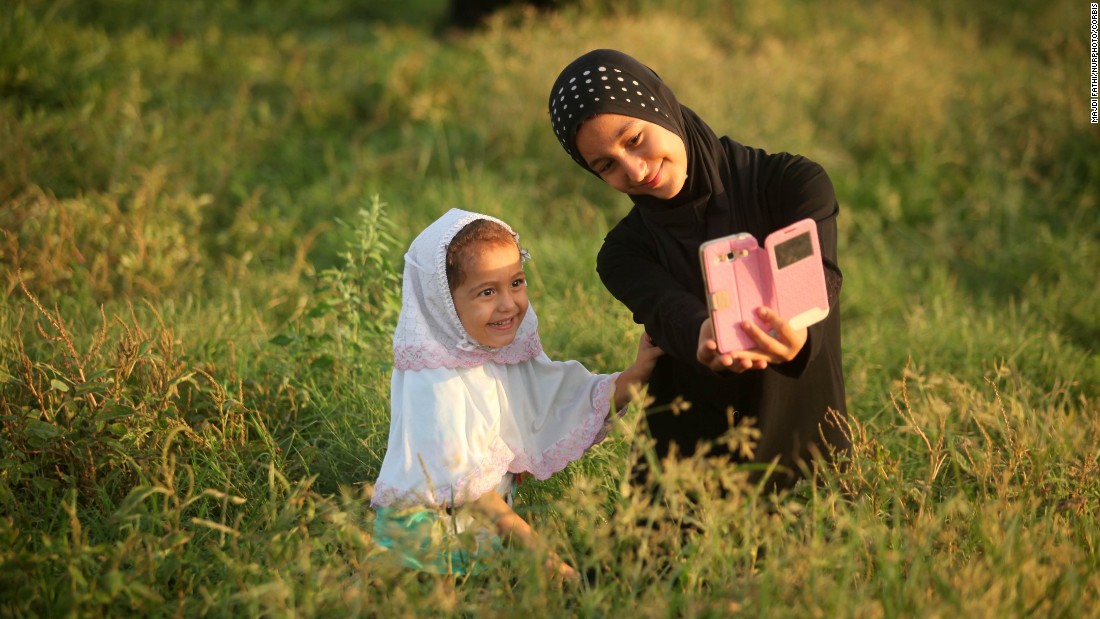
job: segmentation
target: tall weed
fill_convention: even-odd
[[[7,615],[475,614],[701,616],[1087,616],[1098,602],[1097,323],[1100,294],[1082,278],[1097,262],[1097,134],[1085,121],[1086,8],[1073,3],[918,3],[688,2],[583,0],[547,13],[508,9],[472,33],[435,35],[445,3],[160,3],[19,1],[0,9],[0,484],[0,613]],[[387,435],[390,338],[399,302],[400,251],[418,230],[451,207],[487,212],[513,223],[531,253],[531,293],[548,353],[609,373],[630,363],[639,328],[599,282],[592,263],[604,233],[628,209],[628,201],[575,167],[554,140],[545,117],[546,89],[564,63],[593,47],[620,47],[646,61],[719,132],[751,146],[799,152],[823,163],[838,190],[851,451],[840,468],[777,498],[746,486],[744,468],[687,461],[660,467],[657,500],[628,482],[632,465],[652,455],[636,406],[607,441],[549,481],[523,484],[517,508],[585,577],[565,589],[546,579],[534,554],[508,551],[485,574],[457,581],[394,569],[371,539],[370,483],[381,461]],[[751,445],[751,427],[729,438]]]

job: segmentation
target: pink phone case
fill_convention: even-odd
[[[707,289],[707,297],[719,352],[733,352],[755,347],[756,343],[742,330],[741,323],[749,319],[766,332],[769,328],[756,314],[756,309],[762,306],[772,307],[795,328],[801,328],[822,320],[829,310],[815,221],[806,219],[768,235],[763,251],[751,234],[741,233],[705,242],[700,246],[700,258]]]
[[[776,309],[794,329],[801,329],[824,319],[830,312],[816,224],[812,219],[804,219],[769,235],[765,243],[774,284]]]
[[[743,321],[752,320],[763,329],[767,327],[755,314],[755,309],[771,302],[771,287],[766,268],[761,268],[761,262],[767,263],[754,237],[746,232],[709,241],[700,246],[700,255],[707,287],[708,301],[719,352],[731,352],[753,347],[755,343],[741,327]]]

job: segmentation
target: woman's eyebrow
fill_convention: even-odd
[[[630,119],[624,123],[618,130],[615,135],[615,139],[617,140],[621,139],[623,135],[630,131],[638,122],[638,119]]]

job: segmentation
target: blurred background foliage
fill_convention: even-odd
[[[959,612],[992,588],[1016,593],[978,611],[1079,610],[1097,598],[1096,531],[1100,294],[1093,281],[1100,258],[1100,131],[1088,122],[1088,5],[1074,2],[883,2],[580,0],[543,11],[512,4],[470,29],[454,28],[443,0],[205,0],[178,3],[125,0],[12,0],[0,9],[0,457],[0,606],[21,616],[54,609],[107,614],[149,611],[169,597],[182,612],[357,611],[400,582],[418,591],[390,607],[480,609],[504,596],[516,608],[564,604],[537,584],[502,594],[490,586],[458,593],[362,567],[373,551],[364,501],[384,450],[388,419],[389,337],[396,315],[402,251],[418,230],[452,206],[492,214],[512,222],[533,254],[531,287],[548,353],[609,373],[629,362],[638,327],[600,285],[592,267],[603,233],[628,210],[628,201],[576,168],[553,138],[546,116],[547,89],[566,62],[593,47],[619,47],[649,64],[720,133],[755,147],[805,154],[829,170],[840,199],[846,368],[851,409],[861,437],[851,480],[870,499],[838,517],[829,499],[816,502],[807,526],[778,521],[697,556],[677,546],[685,565],[728,584],[728,560],[738,567],[739,608],[761,612],[778,602],[803,610],[867,616]],[[631,440],[615,440],[550,482],[523,488],[534,515],[581,547],[604,534]],[[641,584],[670,584],[667,573],[645,574],[624,563],[604,597],[590,589],[565,601],[593,611],[646,603],[692,615],[687,598],[643,600]],[[796,558],[811,550],[822,557],[821,582],[839,585],[837,593],[802,589]],[[713,588],[687,584],[704,614],[728,607]],[[776,550],[763,572],[743,553],[762,540]],[[968,569],[968,581],[936,581],[936,562]],[[1034,548],[1037,564],[1009,553],[986,565],[998,542],[1006,548]],[[609,493],[587,512],[572,492]],[[879,604],[868,608],[842,595],[854,586]],[[809,530],[837,526],[835,548]],[[738,504],[733,517],[759,516],[759,505]],[[905,547],[929,560],[906,564]],[[1032,591],[1020,584],[1032,578],[1050,586]],[[980,515],[993,502],[1006,516]],[[875,539],[845,538],[862,527]]]

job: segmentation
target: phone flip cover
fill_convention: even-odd
[[[816,224],[812,219],[805,219],[770,234],[765,243],[769,270],[773,276],[776,310],[795,329],[805,328],[824,319],[829,313],[828,298]]]
[[[828,302],[815,222],[811,219],[805,219],[773,233],[765,241],[765,249],[761,249],[751,234],[741,233],[705,242],[700,246],[700,258],[707,290],[707,298],[719,351],[726,353],[752,348],[757,345],[740,326],[744,320],[753,320],[757,326],[766,331],[770,328],[757,316],[755,310],[761,306],[772,307],[795,328],[802,328],[821,320],[828,314]]]

